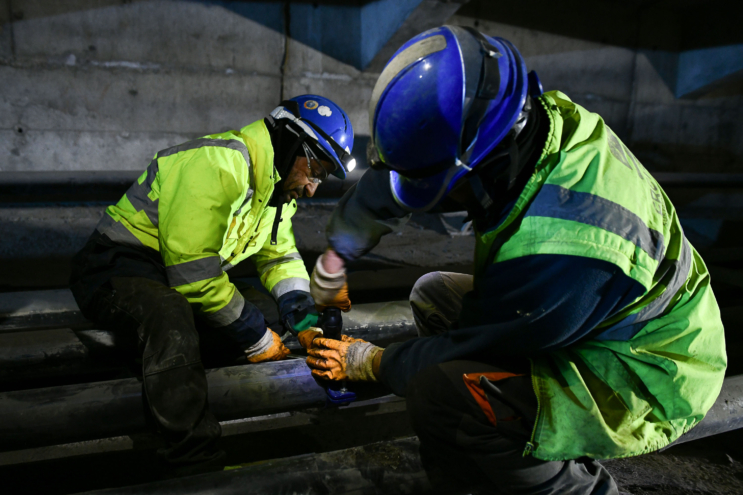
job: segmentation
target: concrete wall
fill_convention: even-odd
[[[155,151],[200,135],[239,127],[265,116],[281,98],[309,92],[331,97],[350,114],[357,135],[368,135],[367,102],[382,65],[375,60],[365,72],[297,41],[286,38],[284,2],[234,2],[171,0],[146,1],[140,0],[0,0],[0,170],[68,170],[143,169]],[[447,22],[472,26],[510,39],[521,49],[531,67],[538,71],[547,89],[561,89],[579,103],[600,113],[650,168],[658,170],[734,171],[743,168],[743,90],[734,85],[691,98],[678,99],[664,78],[663,63],[671,64],[678,36],[670,27],[662,39],[671,40],[656,49],[628,47],[623,30],[603,41],[590,41],[602,31],[595,26],[588,37],[575,24],[576,36],[554,33],[542,25],[525,27],[518,18],[503,14],[505,22],[479,19],[466,9]],[[309,25],[315,33],[334,28],[322,16],[322,7],[304,3],[290,11],[290,25],[300,30]],[[610,12],[625,12],[613,2],[599,2],[605,25],[611,25]],[[425,0],[418,9],[441,9],[448,2]],[[630,13],[621,18],[629,23]]]
[[[368,133],[365,107],[375,79],[300,43],[289,42],[286,75],[282,71],[286,39],[283,33],[283,4],[275,2],[255,3],[176,1],[18,1],[0,0],[0,11],[4,17],[0,37],[0,170],[51,170],[142,169],[156,151],[200,135],[241,127],[266,115],[284,97],[309,92],[330,96],[348,112],[358,133]]]
[[[728,78],[683,98],[675,97],[677,86],[684,82],[679,66],[679,56],[695,53],[694,49],[710,43],[741,48],[743,32],[717,17],[717,24],[708,22],[710,13],[726,11],[719,1],[705,3],[690,0],[682,4],[661,0],[652,4],[604,2],[568,2],[555,11],[553,3],[542,0],[531,0],[505,5],[485,0],[473,0],[447,23],[472,26],[488,34],[509,39],[518,47],[530,68],[537,71],[546,90],[561,90],[578,103],[600,114],[649,169],[659,171],[743,172],[743,78]],[[740,58],[734,63],[743,63],[737,48],[725,51]],[[704,17],[705,23],[693,22],[700,16]]]

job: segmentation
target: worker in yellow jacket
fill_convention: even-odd
[[[159,453],[169,465],[214,465],[224,454],[215,446],[222,429],[208,409],[207,383],[201,359],[194,316],[241,347],[250,363],[284,359],[289,352],[277,334],[267,327],[262,313],[237,290],[225,271],[251,256],[259,272],[262,285],[276,298],[283,323],[304,342],[302,332],[314,327],[318,316],[309,292],[309,278],[295,242],[291,221],[299,196],[313,196],[319,184],[331,174],[341,178],[356,165],[350,155],[354,134],[347,114],[330,100],[316,95],[304,95],[281,103],[268,117],[238,130],[210,135],[158,152],[144,172],[117,204],[110,206],[85,246],[73,259],[71,289],[85,317],[104,327],[137,333],[142,354],[144,387],[148,408],[169,445]]]

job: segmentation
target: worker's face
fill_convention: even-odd
[[[313,159],[309,165],[306,157],[302,156],[296,158],[294,164],[290,170],[283,184],[284,199],[285,203],[304,196],[309,197],[313,196],[319,184],[319,181],[326,180],[332,168],[331,164],[327,161],[323,160],[318,161]]]

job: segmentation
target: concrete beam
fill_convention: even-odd
[[[7,389],[28,388],[27,382],[31,380],[37,386],[49,386],[49,380],[59,383],[72,383],[81,381],[77,376],[84,375],[90,379],[115,369],[126,369],[126,363],[135,356],[137,343],[134,336],[119,332],[86,328],[82,329],[57,328],[53,329],[0,332],[0,387]],[[350,312],[343,315],[344,333],[355,338],[360,338],[382,346],[416,337],[417,332],[408,301],[393,301],[385,303],[356,304]],[[259,307],[275,330],[280,331],[275,304],[269,296],[259,300],[243,291],[247,298]],[[212,366],[228,366],[234,363],[234,355],[213,357],[211,352],[208,357]],[[295,337],[291,336],[285,342],[288,348],[295,350],[302,349]],[[76,316],[83,322],[89,325],[78,312],[71,312],[67,318],[71,320]],[[209,353],[210,342],[202,342],[202,351]],[[56,296],[64,296],[63,291],[50,291]],[[35,312],[29,316],[38,318],[41,313]]]
[[[252,494],[304,493],[310,488],[326,494],[369,493],[401,494],[406,493],[434,493],[426,477],[418,452],[419,443],[415,437],[337,451],[276,460],[249,465],[237,469],[204,475],[134,486],[88,492],[97,495],[157,494],[184,495],[208,492],[215,495]],[[722,394],[704,420],[672,445],[743,427],[743,377],[730,377],[725,380]],[[724,416],[726,420],[719,421],[720,416]]]
[[[13,23],[17,63],[73,63],[78,66],[98,67],[159,67],[165,69],[181,68],[195,70],[244,71],[278,75],[283,53],[282,2],[156,1],[122,2],[118,0],[87,1],[83,0],[60,2],[53,0],[38,0],[33,2],[15,2],[18,18]]]
[[[143,408],[141,381],[135,378],[127,379],[0,393],[0,450],[13,450],[132,434],[147,431],[149,427]],[[226,421],[325,405],[326,391],[312,376],[303,358],[282,361],[207,370],[210,409],[219,421]],[[379,384],[353,384],[353,388],[360,400],[383,396],[387,394]]]
[[[429,29],[443,25],[451,17],[465,4],[470,0],[423,0],[409,15],[397,30],[379,50],[365,69],[366,72],[375,73],[380,73],[390,58],[403,44],[416,35]]]

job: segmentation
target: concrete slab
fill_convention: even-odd
[[[536,70],[546,90],[558,89],[569,95],[573,93],[584,93],[614,100],[629,101],[631,97],[632,85],[632,69],[634,54],[631,50],[510,25],[455,15],[448,23],[473,27],[491,36],[498,36],[509,40],[517,47],[526,61],[529,70]]]
[[[637,103],[669,104],[681,104],[675,98],[671,81],[675,76],[678,54],[673,52],[651,51],[646,50],[638,53],[635,71],[635,98]]]
[[[583,39],[571,37],[505,23],[486,20],[479,18],[457,14],[448,19],[447,24],[472,27],[491,36],[498,36],[509,40],[518,48],[523,57],[527,57],[572,52],[583,52],[605,48],[607,45]]]
[[[279,101],[279,80],[275,76],[203,71],[184,71],[113,69],[71,66],[56,68],[24,68],[0,67],[0,87],[5,88],[0,98],[1,128],[7,129],[22,126],[24,130],[62,130],[135,132],[139,131],[193,133],[202,134],[218,132],[241,127],[265,116]]]
[[[424,31],[449,23],[459,25],[456,20],[448,21],[461,6],[470,0],[463,0],[449,1],[445,0],[423,0],[411,13],[394,34],[384,45],[365,69],[368,73],[380,73],[393,54],[408,40]]]
[[[12,59],[12,36],[11,13],[10,0],[0,0],[0,63],[7,62]]]
[[[363,75],[356,78],[335,77],[324,73],[318,77],[316,74],[308,74],[303,76],[287,78],[284,82],[284,93],[287,98],[302,94],[309,93],[324,95],[332,99],[349,115],[355,134],[369,136],[368,111],[369,100],[376,80],[376,75],[370,77]]]
[[[29,131],[22,127],[22,134],[17,130],[0,130],[0,171],[89,170],[104,170],[108,168],[116,170],[144,170],[154,154],[158,151],[194,138],[200,134],[183,134],[173,133],[80,131],[72,130],[50,131]]]
[[[36,327],[79,325],[85,321],[81,314],[73,297],[69,290],[48,290],[44,291],[36,291],[9,293],[4,293],[0,299],[0,331],[13,331],[21,328]]]
[[[535,70],[539,75],[545,90],[560,90],[567,94],[576,93],[591,94],[597,97],[618,101],[630,102],[632,93],[632,78],[634,59],[634,53],[628,49],[616,47],[604,47],[596,49],[583,51],[572,51],[531,56],[526,59],[527,67],[531,70]]]
[[[677,143],[681,132],[681,116],[682,106],[676,105],[650,104],[644,103],[636,103],[634,107],[632,127],[633,142],[652,141],[658,143]]]
[[[0,258],[6,260],[24,258],[42,258],[47,256],[58,257],[70,257],[81,248],[94,229],[103,214],[105,206],[79,206],[55,208],[33,207],[0,208],[0,240]]]
[[[278,75],[283,52],[281,28],[282,22],[282,4],[274,2],[252,2],[248,5],[229,6],[225,3],[171,1],[145,2],[64,2],[72,4],[66,8],[53,6],[58,2],[37,1],[26,7],[27,15],[14,26],[18,60],[35,61],[62,60],[74,55],[78,61],[154,63],[170,66],[243,70]]]

